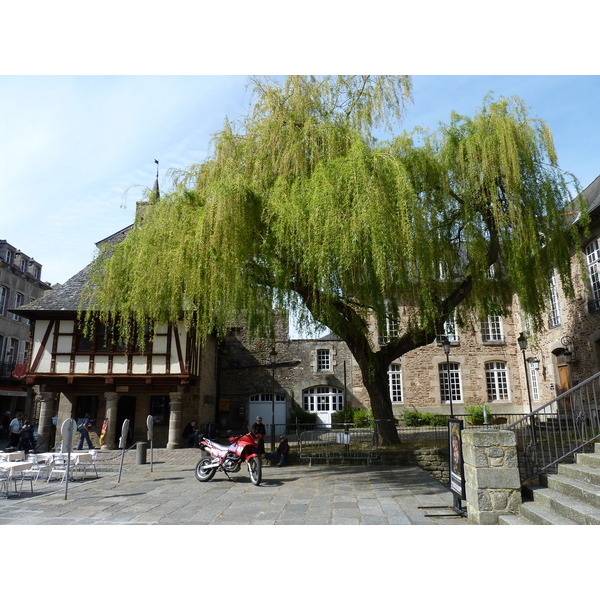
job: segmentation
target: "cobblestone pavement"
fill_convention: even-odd
[[[37,481],[32,495],[26,481],[21,497],[0,498],[0,525],[93,525],[97,524],[233,525],[466,525],[466,519],[457,516],[451,508],[453,501],[451,491],[418,467],[376,466],[296,465],[282,468],[265,466],[261,486],[252,486],[245,467],[229,479],[220,472],[209,482],[198,482],[193,473],[201,452],[192,449],[172,450],[156,449],[152,455],[152,466],[148,450],[146,464],[136,465],[136,450],[125,451],[120,483],[118,479],[122,453],[118,451],[100,451],[98,463],[99,477],[69,482],[66,491],[64,483]]]

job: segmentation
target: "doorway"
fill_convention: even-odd
[[[129,419],[129,428],[126,443],[126,445],[130,445],[133,440],[134,422],[136,403],[136,398],[132,396],[123,396],[118,400],[117,413],[117,425],[115,433],[115,443],[118,447],[119,440],[123,424],[126,419]]]

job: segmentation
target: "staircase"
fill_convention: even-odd
[[[580,453],[576,455],[576,462],[572,464],[559,464],[557,473],[540,476],[540,480],[546,485],[528,486],[527,490],[532,494],[532,500],[523,502],[519,515],[506,515],[499,517],[499,524],[510,525],[525,525],[529,524],[542,525],[587,525],[600,524],[600,443],[594,443],[594,453]]]

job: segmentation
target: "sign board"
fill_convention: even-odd
[[[75,419],[69,418],[64,421],[61,427],[61,434],[63,438],[65,446],[70,449],[73,444],[73,439],[77,426]]]
[[[152,441],[153,437],[153,429],[154,419],[152,415],[148,415],[147,420],[147,437],[148,441]]]
[[[124,449],[126,445],[130,422],[129,419],[125,419],[122,426],[121,436],[119,439],[119,447],[120,449]]]
[[[449,419],[448,424],[449,446],[450,486],[451,490],[455,496],[463,500],[466,499],[465,491],[464,464],[462,452],[462,432],[464,425],[463,421],[458,419]]]

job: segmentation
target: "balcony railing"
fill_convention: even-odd
[[[17,363],[16,361],[7,361],[3,362],[0,362],[0,377],[8,378],[12,376],[12,373]]]

